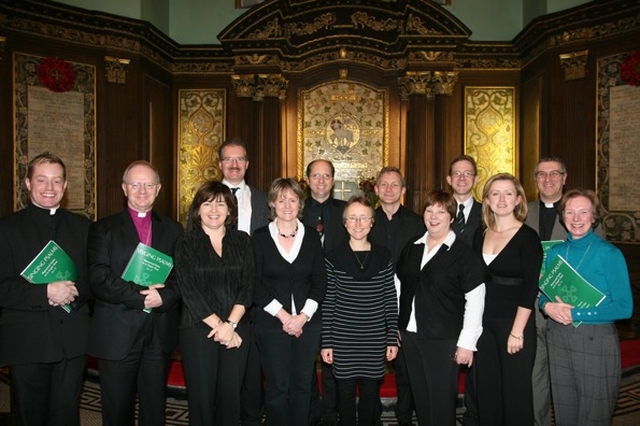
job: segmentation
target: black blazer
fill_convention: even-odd
[[[249,186],[251,193],[251,204],[252,214],[250,228],[251,236],[257,229],[269,224],[270,209],[268,205],[268,197],[266,192],[252,186]]]
[[[451,229],[456,233],[457,238],[464,242],[470,246],[473,244],[474,235],[478,229],[483,227],[482,214],[482,204],[474,199],[472,207],[468,218],[465,224],[464,230],[461,232],[454,218]]]
[[[131,256],[139,242],[137,231],[128,210],[102,219],[92,225],[89,233],[88,256],[89,281],[96,300],[88,347],[88,354],[102,359],[121,360],[128,354],[136,338],[147,321],[154,321],[153,329],[158,335],[164,351],[170,353],[177,344],[178,306],[180,295],[175,283],[175,277],[173,270],[163,288],[158,290],[163,300],[163,306],[152,310],[150,314],[144,312],[144,297],[139,293],[142,287],[120,278]],[[152,212],[152,247],[170,256],[174,256],[174,247],[178,238],[183,232],[182,226],[177,222],[169,218]]]
[[[315,229],[305,225],[305,233],[299,253],[294,262],[290,263],[281,256],[270,234],[269,226],[258,229],[252,238],[256,264],[256,277],[254,302],[257,307],[255,314],[256,323],[267,327],[280,329],[282,325],[278,319],[272,316],[263,309],[276,298],[287,312],[291,313],[291,298],[292,294],[299,314],[308,298],[316,301],[320,305],[324,298],[326,290],[326,272],[323,252],[319,237]],[[321,313],[319,308],[311,319],[310,324],[321,323]]]
[[[51,363],[85,354],[89,325],[89,310],[86,302],[91,297],[86,277],[86,248],[88,232],[91,220],[59,208],[56,214],[57,227],[51,227],[49,212],[29,204],[26,208],[0,220],[0,365],[12,365],[32,363]],[[74,260],[79,276],[75,283],[80,295],[72,305],[72,312],[68,314],[60,307],[49,307],[47,295],[47,286],[30,284],[19,275],[51,238]]]

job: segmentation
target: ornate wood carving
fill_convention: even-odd
[[[586,71],[586,65],[588,57],[588,50],[584,50],[582,51],[559,55],[560,63],[561,67],[564,69],[565,77],[565,81],[580,79],[585,77]]]
[[[130,59],[117,58],[109,56],[105,56],[105,60],[106,76],[107,82],[112,83],[121,84],[125,84],[127,75],[128,67],[130,63]]]

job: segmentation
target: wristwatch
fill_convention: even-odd
[[[230,321],[232,320],[227,320],[226,322],[231,325],[234,330],[237,328],[238,324],[234,322]]]

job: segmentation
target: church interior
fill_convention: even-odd
[[[529,202],[537,197],[534,168],[539,158],[557,156],[567,164],[566,189],[579,187],[595,189],[605,211],[603,226],[607,238],[621,249],[628,264],[636,307],[640,300],[640,194],[634,172],[639,161],[640,95],[640,2],[633,0],[588,1],[482,0],[263,0],[129,0],[105,2],[98,0],[0,0],[0,98],[5,106],[0,111],[0,217],[24,207],[29,195],[22,184],[29,159],[45,150],[59,154],[70,171],[66,207],[95,220],[120,211],[124,205],[121,189],[122,172],[130,162],[143,158],[156,165],[164,187],[153,208],[185,224],[191,199],[202,181],[221,178],[217,149],[226,138],[237,137],[246,141],[250,166],[246,182],[265,191],[277,176],[304,178],[305,165],[315,158],[331,159],[336,167],[336,196],[346,198],[387,164],[401,168],[407,183],[404,205],[420,213],[428,189],[445,188],[449,162],[463,153],[474,157],[478,164],[477,199],[487,178],[499,172],[513,173],[523,184]],[[622,339],[638,339],[640,322],[637,308],[633,318],[618,325]]]

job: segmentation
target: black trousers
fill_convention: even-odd
[[[75,426],[79,425],[79,396],[84,372],[86,365],[86,356],[82,356],[53,363],[14,365],[10,366],[11,380],[18,425],[24,425]]]
[[[251,323],[250,328],[251,339],[248,343],[248,356],[245,373],[241,390],[241,426],[261,426],[263,415],[264,389],[262,379],[262,372],[259,353],[253,325]]]
[[[298,338],[286,334],[281,328],[267,327],[256,324],[255,329],[262,366],[266,381],[265,388],[265,410],[268,426],[291,426],[308,425],[309,421],[311,396],[311,377],[320,343],[321,325],[318,321],[314,324],[308,323],[303,327],[303,332]]]
[[[376,409],[376,405],[379,400],[379,392],[380,380],[372,379],[344,379],[336,380],[337,385],[338,407],[342,426],[369,426],[373,424],[374,414]],[[359,398],[356,417],[356,388],[359,387]]]
[[[165,418],[166,384],[170,363],[171,354],[164,352],[157,335],[153,330],[153,325],[150,320],[149,326],[144,329],[137,338],[130,351],[124,359],[115,361],[111,360],[99,359],[99,369],[102,394],[102,414],[103,426],[134,426],[135,400],[137,394],[139,402],[139,411],[138,426],[155,426],[164,424]]]
[[[207,338],[209,328],[191,327],[180,330],[180,345],[185,376],[189,409],[189,422],[191,426],[207,426],[211,425],[228,426],[238,426],[240,419],[241,389],[245,372],[251,341],[249,326],[239,325],[237,331],[243,341],[239,348],[229,349],[211,339]]]
[[[476,355],[477,401],[479,420],[480,426],[509,426],[513,425],[530,426],[534,424],[532,381],[532,372],[537,342],[535,323],[532,316],[526,326],[524,332],[523,349],[512,355],[507,352],[507,342],[513,323],[513,319],[507,318],[483,318],[483,332],[478,342]]]
[[[397,400],[395,410],[396,419],[397,419],[399,423],[411,423],[414,409],[414,401],[408,372],[406,362],[405,349],[401,346],[399,348],[397,356],[393,363],[396,382],[396,386]]]
[[[418,338],[416,333],[402,332],[402,341],[413,395],[416,401],[416,412],[420,426],[456,426],[456,416],[457,390],[459,367],[451,358],[456,349],[457,339],[434,339]]]

